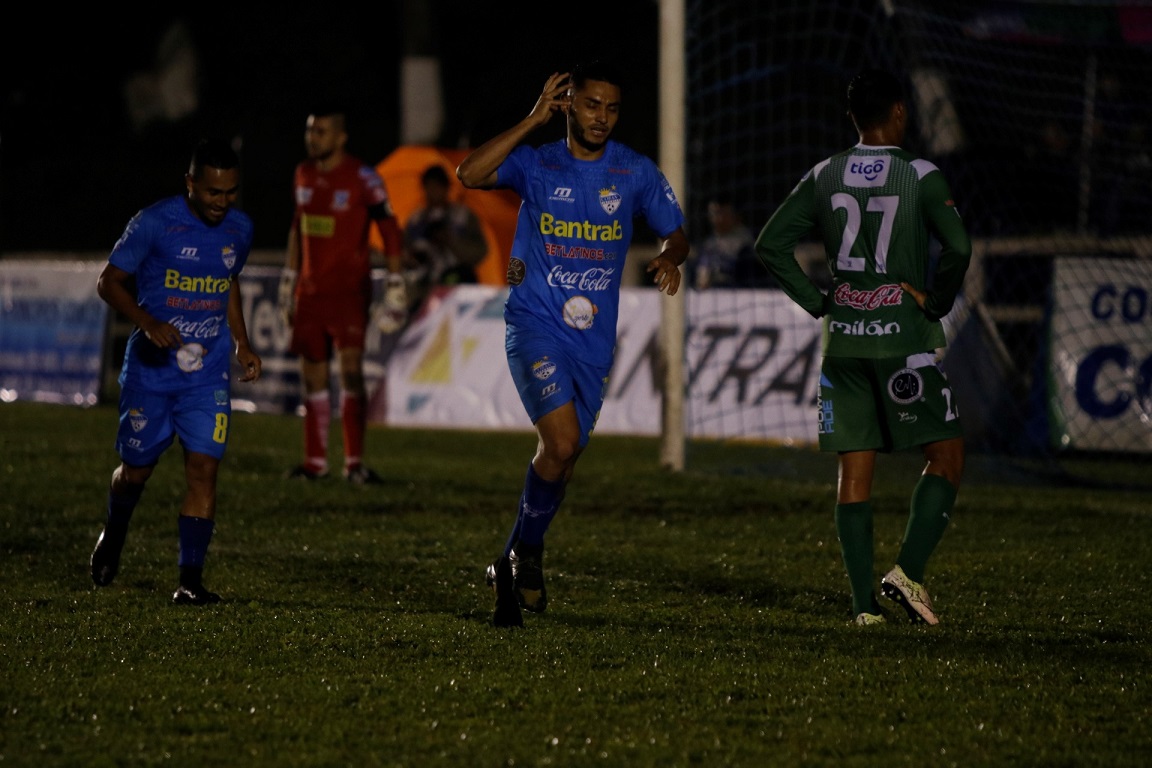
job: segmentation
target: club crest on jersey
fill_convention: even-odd
[[[891,158],[884,156],[850,155],[844,170],[843,179],[844,186],[859,188],[873,188],[885,186],[887,177],[891,164]]]
[[[146,428],[148,423],[148,419],[141,409],[129,409],[128,416],[129,422],[134,432],[139,432]]]
[[[546,380],[552,376],[556,369],[556,364],[546,357],[532,363],[532,373],[534,377],[540,380]]]
[[[921,374],[914,368],[904,368],[894,373],[889,379],[887,385],[889,397],[895,402],[901,404],[909,404],[921,400],[924,389],[924,382]]]
[[[619,207],[622,197],[615,187],[602,189],[599,192],[599,202],[602,209],[609,215],[613,215]]]
[[[233,268],[236,262],[236,253],[235,246],[230,244],[230,245],[224,247],[221,252],[221,259],[225,266],[230,270]]]

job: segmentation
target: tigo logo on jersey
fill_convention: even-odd
[[[883,156],[866,156],[854,155],[849,157],[844,171],[843,182],[847,187],[865,187],[870,188],[881,187],[886,184],[888,172],[890,167],[890,158]]]

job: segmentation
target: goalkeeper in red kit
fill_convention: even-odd
[[[367,419],[367,396],[363,370],[364,346],[372,296],[372,262],[369,244],[369,227],[374,223],[381,236],[387,261],[389,292],[404,291],[401,273],[402,237],[384,181],[375,170],[344,150],[348,137],[345,111],[335,107],[311,111],[306,120],[305,141],[308,158],[296,166],[294,180],[295,208],[288,239],[286,264],[280,286],[280,304],[291,330],[290,351],[299,356],[304,396],[304,461],[287,473],[290,478],[316,479],[329,476],[328,436],[332,413],[330,361],[334,352],[338,360],[341,395],[339,404],[344,453],[343,478],[354,484],[379,483],[381,478],[362,463]]]

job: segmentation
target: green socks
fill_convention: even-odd
[[[912,494],[909,518],[897,562],[910,580],[923,582],[927,562],[941,539],[949,521],[949,517],[955,502],[957,491],[950,482],[939,475],[922,475]]]
[[[873,582],[874,552],[873,545],[873,513],[870,501],[847,504],[837,504],[835,508],[835,525],[840,544],[843,561],[847,571],[852,593],[853,616],[863,612],[874,613]]]

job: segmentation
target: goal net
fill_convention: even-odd
[[[751,3],[734,0],[685,0],[686,212],[691,239],[698,244],[708,232],[707,203],[721,196],[732,200],[754,235],[810,166],[858,140],[845,111],[846,83],[867,65],[888,68],[908,79],[910,118],[905,147],[941,167],[975,243],[973,261],[962,298],[947,324],[951,340],[944,363],[958,391],[971,451],[1020,456],[1152,451],[1149,392],[1152,360],[1152,8],[1120,3],[950,2],[803,0]],[[685,437],[815,443],[816,370],[808,363],[815,320],[788,309],[779,291],[712,288],[687,292]],[[825,274],[823,252],[811,241],[798,256],[818,280]]]

